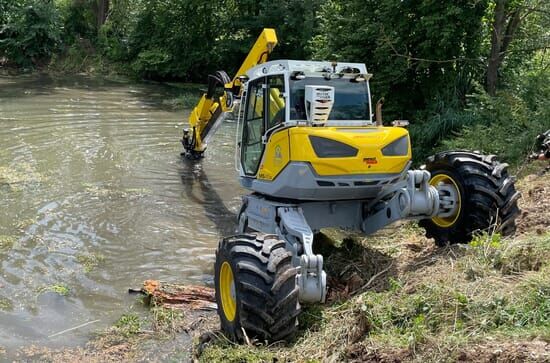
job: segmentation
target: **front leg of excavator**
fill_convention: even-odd
[[[239,233],[245,233],[249,230],[261,231],[263,233],[274,234],[286,242],[286,249],[292,253],[292,266],[298,270],[296,281],[299,291],[299,298],[300,302],[316,303],[325,301],[327,288],[325,271],[323,269],[323,255],[313,253],[313,240],[314,234],[305,216],[301,205],[276,202],[257,195],[249,195],[243,198],[243,206],[238,216]]]
[[[287,242],[287,246],[293,251],[293,266],[299,266],[299,271],[297,275],[297,282],[300,291],[299,296],[300,301],[305,302],[324,302],[326,297],[326,274],[323,268],[323,256],[319,254],[314,254],[312,248],[314,235],[307,222],[300,207],[281,207],[277,209],[277,215],[279,218],[279,226],[276,233]]]

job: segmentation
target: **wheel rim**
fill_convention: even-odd
[[[460,190],[457,182],[453,178],[446,174],[439,174],[434,176],[430,179],[429,184],[437,188],[440,185],[444,185],[453,188],[458,196],[457,205],[454,212],[449,216],[441,217],[437,216],[432,218],[432,222],[438,226],[444,228],[450,227],[455,224],[459,217],[461,208],[461,197]]]
[[[221,298],[222,305],[222,309],[227,320],[232,322],[235,318],[236,312],[236,306],[235,287],[234,276],[231,267],[226,260],[221,266],[219,282],[221,286],[219,286]]]

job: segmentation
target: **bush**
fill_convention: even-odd
[[[45,2],[37,0],[27,0],[20,4],[13,5],[3,15],[5,23],[0,30],[0,52],[11,62],[19,66],[26,67],[38,64],[53,54],[60,44],[62,27],[59,13],[53,2]]]
[[[423,161],[428,155],[433,154],[434,145],[438,145],[455,132],[458,132],[466,126],[472,125],[480,121],[476,111],[472,109],[464,109],[458,104],[457,100],[450,97],[438,97],[428,105],[427,109],[416,112],[414,116],[410,129],[411,138],[413,147],[413,154],[415,161]]]
[[[61,16],[63,24],[63,36],[64,42],[70,45],[80,38],[87,39],[91,41],[95,40],[97,32],[95,14],[93,10],[92,1],[88,0],[82,0],[78,1],[70,0],[56,0],[56,4]]]
[[[538,65],[529,70],[525,71],[510,81],[507,87],[498,92],[495,97],[488,96],[480,85],[467,98],[467,107],[462,107],[450,98],[437,99],[425,110],[417,112],[411,126],[411,135],[415,160],[420,161],[436,150],[478,150],[485,153],[498,155],[500,159],[514,166],[519,165],[531,152],[537,135],[550,128],[550,68]]]
[[[137,56],[137,59],[132,64],[132,68],[136,73],[141,75],[146,78],[162,78],[170,75],[171,64],[173,61],[172,57],[166,50],[158,48],[154,48],[141,51]]]
[[[477,99],[469,112],[475,116],[475,122],[467,125],[453,137],[443,142],[443,149],[460,149],[479,150],[483,152],[499,155],[501,159],[513,165],[519,165],[532,150],[537,135],[550,128],[550,72],[547,67],[536,71],[528,71],[521,75],[516,84],[498,93],[496,97],[491,98],[483,94]]]
[[[129,51],[128,49],[126,40],[124,39],[117,26],[112,22],[108,21],[106,24],[101,27],[98,37],[98,44],[106,58],[113,61],[123,61],[127,60]]]

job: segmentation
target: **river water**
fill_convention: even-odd
[[[204,160],[195,165],[181,159],[179,137],[189,111],[172,112],[164,101],[177,95],[176,88],[164,85],[88,78],[83,76],[65,78],[34,75],[13,77],[0,76],[0,350],[13,351],[19,347],[34,344],[52,347],[77,345],[86,341],[92,332],[111,325],[122,313],[140,308],[135,297],[127,294],[128,287],[139,287],[145,279],[198,284],[212,284],[214,253],[219,237],[232,232],[243,191],[238,184],[233,162],[235,124],[226,121],[215,137]],[[54,335],[64,330],[93,321],[98,321],[66,334]]]

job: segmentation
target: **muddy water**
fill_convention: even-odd
[[[55,347],[80,344],[87,340],[91,332],[110,325],[125,311],[139,308],[126,289],[139,286],[148,278],[202,284],[211,284],[213,256],[219,237],[233,230],[241,193],[233,167],[234,125],[229,122],[223,125],[203,162],[195,165],[181,160],[180,130],[189,111],[172,112],[162,102],[175,96],[173,87],[77,77],[55,79],[44,76],[0,77],[0,347],[10,352],[23,345],[35,344]],[[95,322],[70,333],[53,336],[57,333],[88,322]]]

